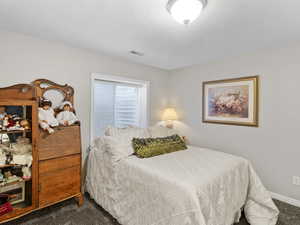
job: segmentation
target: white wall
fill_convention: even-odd
[[[192,144],[204,146],[247,157],[251,160],[268,189],[277,193],[300,199],[300,188],[291,184],[292,175],[300,175],[300,149],[299,145],[300,129],[300,63],[300,45],[288,48],[265,52],[202,66],[194,66],[169,72],[150,67],[127,62],[119,59],[101,55],[90,51],[69,47],[61,43],[42,40],[19,34],[7,32],[0,32],[0,87],[26,82],[27,83],[39,78],[46,78],[62,84],[67,83],[75,87],[75,106],[82,123],[82,137],[84,150],[88,146],[89,138],[90,92],[90,73],[95,72],[147,80],[151,81],[151,122],[154,123],[160,120],[160,112],[166,105],[168,95],[171,99],[170,104],[176,106],[182,121],[175,124],[188,136]],[[202,123],[201,113],[202,95],[202,81],[253,75],[259,74],[261,79],[260,91],[260,124],[259,128],[206,124]],[[165,87],[169,86],[169,90]]]
[[[89,143],[90,103],[90,77],[91,73],[101,73],[111,75],[124,76],[137,79],[150,81],[151,119],[151,124],[160,119],[160,111],[165,107],[167,91],[165,90],[168,73],[165,71],[124,61],[119,59],[101,55],[90,51],[66,46],[62,43],[47,41],[19,34],[7,32],[0,32],[0,88],[18,83],[28,83],[39,78],[45,78],[61,84],[69,84],[75,88],[75,107],[78,115],[82,123],[82,133],[83,149],[86,149]]]
[[[176,125],[180,130],[187,135],[192,144],[213,148],[218,150],[243,156],[251,160],[267,188],[274,192],[300,200],[300,187],[292,185],[292,175],[300,175],[300,71],[300,45],[296,45],[286,48],[263,52],[202,66],[193,66],[171,72],[169,87],[170,87],[171,105],[175,106],[179,112],[181,119]],[[202,123],[202,82],[205,81],[222,79],[260,74],[260,123],[259,128],[225,125],[221,125]]]

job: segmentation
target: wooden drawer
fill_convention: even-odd
[[[79,125],[75,125],[73,126],[65,127],[61,127],[55,128],[55,132],[54,133],[50,135],[45,132],[41,131],[39,136],[38,147],[39,160],[43,160],[56,158],[74,154],[79,153],[80,153],[81,149],[80,131],[80,127]]]
[[[81,156],[80,154],[76,154],[76,155],[69,156],[60,158],[42,161],[39,162],[39,174],[43,175],[43,174],[51,172],[53,172],[65,169],[66,168],[77,166],[80,166],[81,160]]]
[[[64,158],[48,160],[40,162],[39,167],[39,207],[43,207],[62,200],[80,193],[81,181],[80,176],[81,172],[80,159],[80,155],[76,155],[74,156],[64,157]]]

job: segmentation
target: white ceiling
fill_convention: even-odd
[[[296,0],[208,0],[208,5],[198,19],[192,24],[188,26],[181,25],[174,21],[165,8],[167,0],[0,0],[0,29],[24,33],[47,39],[63,41],[71,45],[94,50],[110,55],[118,56],[137,62],[165,69],[173,69],[195,64],[205,63],[223,58],[236,56],[261,49],[287,45],[287,42],[300,41],[300,1]],[[141,57],[128,54],[130,50],[142,51],[145,55]]]

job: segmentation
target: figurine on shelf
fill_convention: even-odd
[[[51,127],[55,127],[59,125],[58,121],[57,120],[54,115],[55,114],[53,109],[51,108],[52,104],[50,100],[44,99],[42,99],[41,102],[41,106],[38,110],[39,124],[42,129],[48,131],[49,134],[52,134],[54,131],[55,130]]]
[[[66,101],[61,104],[60,108],[62,111],[57,115],[57,119],[59,123],[60,124],[65,126],[69,126],[73,124],[78,121],[79,121],[75,114],[74,115],[73,108],[71,102],[67,101]]]

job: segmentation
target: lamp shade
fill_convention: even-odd
[[[163,113],[162,120],[166,121],[171,120],[177,120],[178,118],[178,116],[174,108],[166,108]]]

